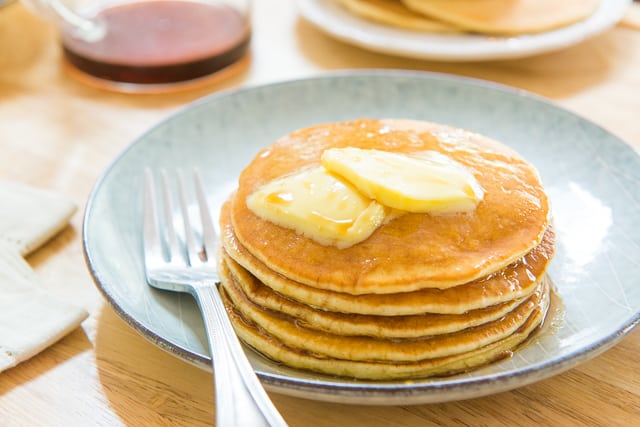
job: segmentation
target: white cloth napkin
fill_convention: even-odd
[[[60,195],[46,190],[38,189],[24,185],[6,181],[0,181],[0,240],[15,248],[23,255],[29,253],[41,245],[66,226],[69,220],[76,210],[74,203]]]
[[[12,367],[42,351],[77,327],[89,315],[86,311],[47,292],[38,282],[38,277],[21,256],[34,250],[66,226],[70,218],[76,210],[76,206],[66,198],[54,193],[0,180],[0,372]]]

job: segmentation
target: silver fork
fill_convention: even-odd
[[[195,233],[190,219],[185,180],[179,171],[177,181],[179,205],[184,226],[183,233],[179,233],[174,224],[171,191],[166,172],[162,171],[161,178],[165,233],[161,231],[152,172],[148,168],[145,173],[144,223],[144,242],[145,270],[148,283],[158,289],[189,293],[196,299],[203,317],[213,362],[216,402],[216,425],[221,427],[236,426],[283,426],[287,425],[265,392],[243,351],[228,317],[217,287],[219,280],[216,268],[215,254],[218,246],[216,233],[213,226],[200,175],[197,171],[194,176],[197,202],[199,209],[202,233]]]

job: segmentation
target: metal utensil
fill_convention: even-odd
[[[219,280],[216,269],[215,252],[218,248],[218,239],[212,223],[200,174],[196,172],[194,177],[197,202],[202,229],[198,233],[191,221],[185,181],[182,174],[178,172],[177,189],[180,211],[174,212],[171,194],[176,193],[171,190],[166,172],[162,172],[161,179],[164,219],[160,221],[152,171],[146,169],[145,175],[144,220],[144,248],[145,270],[148,283],[158,289],[189,293],[196,299],[203,316],[213,362],[216,400],[216,425],[221,427],[238,426],[286,426],[285,422],[270,400],[245,355],[230,322],[217,287]],[[175,226],[176,222],[184,224],[182,229]]]

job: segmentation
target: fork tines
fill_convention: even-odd
[[[194,267],[202,266],[210,260],[214,261],[217,240],[205,194],[202,178],[199,171],[195,170],[193,175],[195,192],[188,192],[184,174],[181,170],[175,172],[176,177],[171,181],[166,170],[160,170],[160,189],[162,196],[160,207],[156,195],[156,184],[151,170],[148,167],[145,171],[145,193],[144,238],[145,256],[160,257],[174,265],[188,265]],[[179,207],[179,212],[175,211],[174,204],[176,199]],[[197,206],[193,205],[190,201],[195,199]],[[159,210],[163,212],[162,216],[158,214]],[[163,228],[166,232],[162,233]]]

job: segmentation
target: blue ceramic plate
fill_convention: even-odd
[[[558,238],[557,253],[549,272],[562,301],[550,315],[546,328],[511,358],[465,374],[444,378],[391,382],[356,381],[289,369],[246,350],[264,385],[277,392],[319,400],[372,404],[413,404],[470,398],[512,389],[557,374],[610,348],[640,321],[640,229],[636,220],[640,205],[640,156],[631,148],[609,132],[541,98],[485,82],[435,74],[383,71],[335,74],[310,79],[286,82],[213,95],[189,106],[147,132],[120,154],[97,182],[86,207],[83,235],[86,259],[96,284],[117,313],[132,327],[155,344],[182,359],[210,370],[206,336],[197,306],[189,296],[159,291],[145,285],[141,246],[142,182],[144,166],[167,169],[200,167],[210,193],[210,203],[217,207],[233,188],[238,175],[259,150],[292,130],[323,122],[360,118],[411,118],[445,123],[483,133],[516,149],[538,168],[552,200]]]

